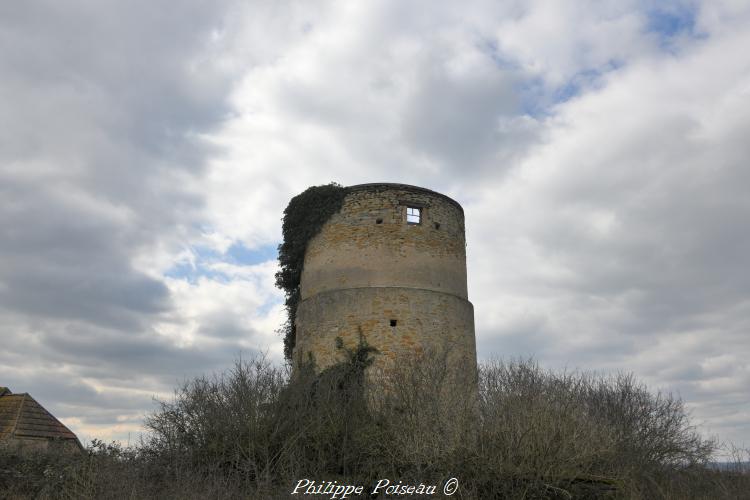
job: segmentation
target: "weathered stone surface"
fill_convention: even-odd
[[[317,236],[310,241],[306,252],[301,284],[301,296],[303,300],[323,291],[370,286],[402,286],[439,291],[467,298],[465,241],[463,211],[457,203],[442,195],[426,190],[398,185],[377,184],[356,188],[346,197],[339,213],[333,215]],[[408,206],[421,207],[421,224],[406,224],[406,210]]]
[[[397,184],[371,184],[351,187],[339,213],[335,214],[308,244],[301,282],[301,300],[296,318],[297,335],[294,359],[297,363],[312,356],[320,370],[340,360],[342,353],[336,349],[336,337],[341,338],[347,347],[356,347],[361,333],[369,344],[377,348],[376,366],[383,368],[403,356],[413,356],[425,350],[450,352],[450,358],[470,370],[476,370],[476,352],[472,306],[467,297],[464,215],[460,205],[446,196],[422,188]],[[406,216],[407,207],[418,207],[421,212],[420,224],[408,224]]]
[[[427,349],[451,352],[451,358],[463,357],[467,361],[476,360],[474,339],[473,308],[469,302],[457,296],[423,289],[392,287],[364,287],[358,288],[323,292],[305,300],[298,310],[298,351],[306,359],[308,351],[312,354],[317,365],[322,368],[342,360],[342,353],[336,349],[336,337],[341,338],[346,346],[352,347],[358,344],[360,331],[368,343],[380,350],[375,359],[386,363],[400,356],[420,353]],[[397,323],[391,327],[391,320]]]

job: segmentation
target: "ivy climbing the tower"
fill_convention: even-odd
[[[334,182],[327,185],[313,186],[291,199],[284,212],[282,228],[283,242],[278,246],[280,271],[275,274],[276,286],[284,291],[286,296],[285,304],[287,311],[287,319],[281,330],[284,336],[284,353],[287,360],[291,361],[296,338],[295,319],[300,296],[300,282],[306,249],[309,241],[316,235],[331,216],[340,210],[348,189]]]

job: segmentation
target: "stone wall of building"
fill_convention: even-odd
[[[78,441],[68,439],[38,438],[22,437],[24,438],[8,437],[10,438],[0,439],[0,449],[4,452],[22,455],[49,452],[78,453],[82,452],[82,447]]]
[[[347,347],[356,347],[360,336],[377,349],[376,364],[385,367],[400,356],[429,351],[448,351],[451,357],[470,369],[476,369],[476,352],[472,306],[467,297],[465,236],[463,211],[459,204],[444,195],[421,188],[397,184],[370,184],[350,187],[341,210],[331,218],[308,244],[301,282],[301,299],[296,318],[297,334],[294,361],[298,362],[313,358],[320,370],[342,359],[342,354],[336,347],[336,338],[341,338]],[[408,207],[420,209],[420,223],[407,223]]]

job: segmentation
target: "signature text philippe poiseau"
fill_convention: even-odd
[[[332,500],[342,500],[354,495],[361,495],[365,490],[365,486],[341,484],[336,481],[324,481],[320,482],[308,479],[301,479],[297,483],[291,493],[293,495],[297,494],[306,495],[326,495]],[[426,485],[421,483],[417,485],[404,484],[400,481],[394,483],[387,479],[379,479],[369,492],[372,496],[380,492],[386,496],[425,495],[435,495],[438,490],[438,485]],[[441,493],[449,496],[454,494],[458,488],[458,479],[450,478],[442,484]]]

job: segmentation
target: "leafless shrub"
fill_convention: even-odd
[[[679,398],[650,392],[630,375],[603,377],[576,372],[558,374],[542,370],[532,361],[493,362],[480,366],[478,377],[447,352],[428,352],[385,369],[368,368],[374,353],[361,344],[359,349],[342,350],[343,362],[319,373],[313,365],[300,367],[294,375],[270,364],[262,357],[238,362],[226,373],[185,382],[170,401],[162,401],[146,421],[150,438],[128,449],[95,441],[79,458],[53,456],[15,457],[0,454],[0,498],[287,498],[297,480],[307,478],[370,486],[380,478],[437,484],[450,477],[458,477],[461,487],[455,498],[472,499],[515,498],[561,499],[580,498],[665,499],[739,498],[750,489],[750,476],[743,464],[747,456],[737,453],[736,467],[720,471],[706,466],[717,444],[697,435]]]
[[[371,372],[369,380],[368,405],[375,421],[379,423],[379,437],[372,460],[382,474],[410,479],[418,482],[436,479],[448,479],[444,475],[446,471],[457,470],[465,465],[467,458],[476,448],[478,435],[477,430],[477,388],[476,371],[465,369],[465,365],[459,366],[459,360],[452,359],[448,350],[428,350],[409,359],[403,359],[389,367]]]
[[[646,387],[637,383],[632,375],[622,374],[607,378],[579,372],[556,374],[541,369],[531,360],[487,363],[480,370],[481,453],[492,470],[510,474],[514,478],[526,478],[526,483],[538,485],[537,490],[551,487],[581,495],[581,489],[598,494],[640,494],[643,490],[653,495],[658,489],[647,485],[656,485],[662,476],[696,466],[704,468],[717,446],[713,441],[703,439],[691,425],[681,400],[669,395],[649,392]]]
[[[269,480],[276,452],[273,445],[278,433],[277,424],[274,419],[281,392],[288,380],[287,372],[271,365],[263,356],[246,361],[238,360],[228,372],[212,377],[200,377],[186,383],[176,391],[173,401],[159,401],[159,410],[146,417],[145,426],[150,432],[150,440],[142,445],[142,452],[159,462],[180,481],[183,471],[191,475],[197,471],[202,474],[227,474],[248,483]]]

